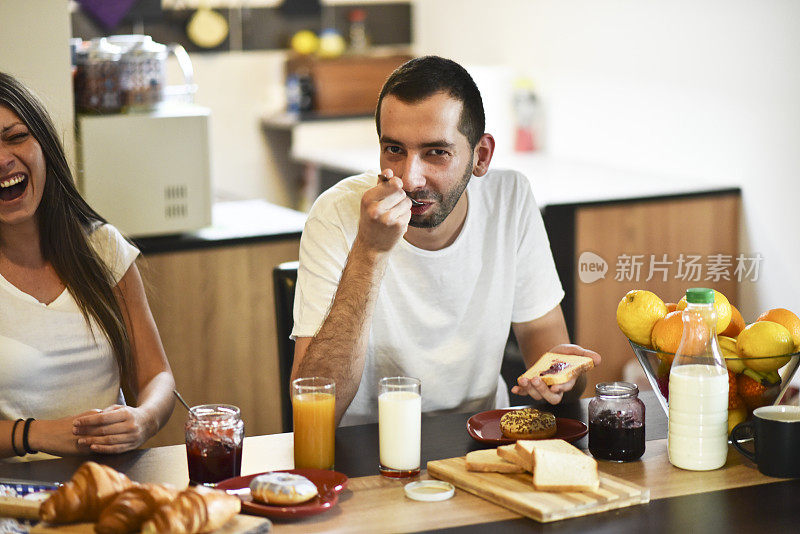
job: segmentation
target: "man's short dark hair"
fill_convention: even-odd
[[[387,95],[391,95],[406,103],[415,103],[438,93],[445,93],[463,104],[458,129],[467,139],[472,149],[477,145],[485,130],[485,115],[480,91],[470,75],[462,66],[451,60],[436,56],[425,56],[410,60],[396,69],[385,82],[379,97],[375,114],[377,133],[381,135],[380,115],[382,102]]]

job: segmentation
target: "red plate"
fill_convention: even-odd
[[[501,445],[513,443],[517,440],[503,437],[500,427],[500,419],[505,413],[516,410],[516,408],[485,411],[474,415],[467,421],[467,430],[471,437],[482,443],[494,445]],[[556,422],[556,434],[548,439],[561,439],[570,442],[580,439],[588,433],[588,428],[585,423],[575,419],[557,417]]]
[[[249,485],[253,478],[263,473],[237,477],[224,480],[217,485],[216,489],[225,490],[238,496],[242,501],[242,511],[246,513],[274,518],[299,518],[319,514],[331,509],[338,501],[338,494],[347,487],[348,477],[342,473],[328,470],[312,469],[294,469],[290,470],[279,470],[283,472],[297,474],[307,478],[317,486],[318,494],[315,498],[307,502],[292,506],[269,505],[253,501],[249,491]]]

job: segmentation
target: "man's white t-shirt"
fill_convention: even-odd
[[[95,408],[102,409],[112,404],[124,402],[120,389],[120,377],[111,346],[98,324],[93,321],[93,333],[89,328],[72,295],[66,290],[52,302],[46,305],[14,286],[0,275],[0,419],[13,420],[19,418],[56,419]],[[118,283],[140,252],[112,226],[107,224],[96,227],[89,241],[112,272],[114,282]]]
[[[421,379],[423,412],[475,412],[508,405],[508,393],[499,373],[511,323],[528,321],[541,317],[559,304],[564,295],[554,264],[542,218],[526,178],[514,171],[491,171],[483,177],[472,177],[466,191],[469,209],[460,234],[450,246],[436,251],[421,250],[402,239],[392,251],[381,285],[371,326],[365,366],[358,391],[342,421],[343,425],[377,422],[377,392],[379,379],[386,376],[407,376]],[[364,174],[343,180],[322,194],[312,207],[301,240],[298,280],[295,297],[293,338],[315,336],[326,317],[349,252],[357,234],[361,196],[377,183],[377,176]]]

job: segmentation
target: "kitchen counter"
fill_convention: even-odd
[[[306,219],[306,214],[261,200],[252,200],[217,202],[212,206],[212,226],[190,233],[164,236],[135,238],[133,239],[144,255],[235,245],[291,239],[299,239]]]
[[[695,179],[677,176],[638,172],[582,162],[556,158],[541,153],[496,155],[490,165],[490,169],[507,169],[521,172],[529,180],[538,204],[541,209],[554,205],[606,203],[651,198],[661,198],[723,192],[738,191],[738,185],[732,182]],[[367,146],[344,149],[329,149],[299,144],[293,146],[291,155],[298,162],[322,169],[339,172],[346,175],[357,174],[370,170],[377,173],[379,155],[377,146],[371,147]]]

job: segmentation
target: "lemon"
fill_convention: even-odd
[[[767,373],[779,369],[789,361],[789,357],[769,357],[773,356],[780,356],[791,353],[795,347],[791,334],[787,328],[775,322],[763,320],[749,325],[742,330],[737,339],[737,348],[742,355],[746,366],[760,373]]]
[[[297,54],[304,55],[312,54],[318,50],[319,46],[319,39],[315,33],[309,30],[301,30],[293,35],[290,41],[290,46]]]
[[[629,339],[640,345],[649,347],[651,342],[651,334],[655,323],[667,313],[667,307],[659,297],[650,291],[642,290],[630,290],[622,299],[618,305],[616,315],[619,328]]]
[[[744,362],[741,358],[741,355],[737,347],[737,340],[733,338],[725,336],[718,336],[718,340],[727,368],[731,371],[738,374],[745,370],[745,366]]]
[[[746,407],[740,407],[742,408],[730,409],[728,411],[728,432],[730,433],[736,425],[746,420],[748,413]]]
[[[731,304],[723,294],[715,290],[714,289],[715,296],[714,307],[717,318],[716,325],[716,332],[721,333],[725,331],[731,322],[732,316]],[[677,309],[683,311],[687,306],[685,294],[677,304]]]

